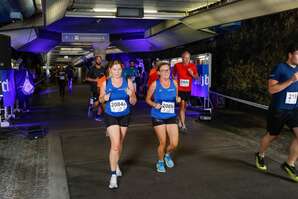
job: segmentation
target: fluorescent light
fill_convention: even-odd
[[[158,11],[156,10],[144,10],[144,13],[158,13]]]
[[[93,8],[93,11],[98,12],[115,12],[118,10],[116,8],[112,9],[104,8]]]
[[[61,51],[81,51],[84,49],[77,47],[71,48],[65,47],[60,48]]]

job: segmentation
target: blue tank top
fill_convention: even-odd
[[[128,87],[128,83],[126,79],[124,78],[122,78],[122,85],[118,88],[113,86],[112,84],[112,80],[110,79],[109,78],[106,82],[106,88],[105,92],[108,94],[109,93],[111,93],[109,100],[106,103],[105,113],[112,116],[117,117],[128,115],[130,112],[129,96],[127,95],[126,90]]]
[[[176,97],[176,93],[177,91],[174,83],[173,80],[169,80],[171,81],[170,86],[169,88],[164,88],[161,84],[159,80],[156,80],[156,87],[153,96],[154,98],[154,102],[157,103],[162,104],[161,109],[156,109],[152,107],[151,111],[151,115],[153,118],[160,119],[166,119],[174,117],[176,117],[175,109]]]

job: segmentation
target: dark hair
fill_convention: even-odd
[[[160,68],[164,65],[165,65],[169,66],[170,69],[170,65],[168,62],[159,62],[157,68],[158,71],[160,71]]]
[[[296,51],[298,51],[298,44],[297,43],[293,43],[289,45],[287,49],[287,53],[291,53],[291,54],[295,52]]]

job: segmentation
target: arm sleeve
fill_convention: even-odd
[[[280,65],[276,65],[272,70],[270,74],[268,79],[270,79],[278,81],[280,80],[281,69]]]

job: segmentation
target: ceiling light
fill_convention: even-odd
[[[158,13],[158,11],[156,10],[144,10],[144,13]]]
[[[93,11],[98,12],[115,12],[118,10],[116,8],[114,9],[100,8],[93,8]]]

